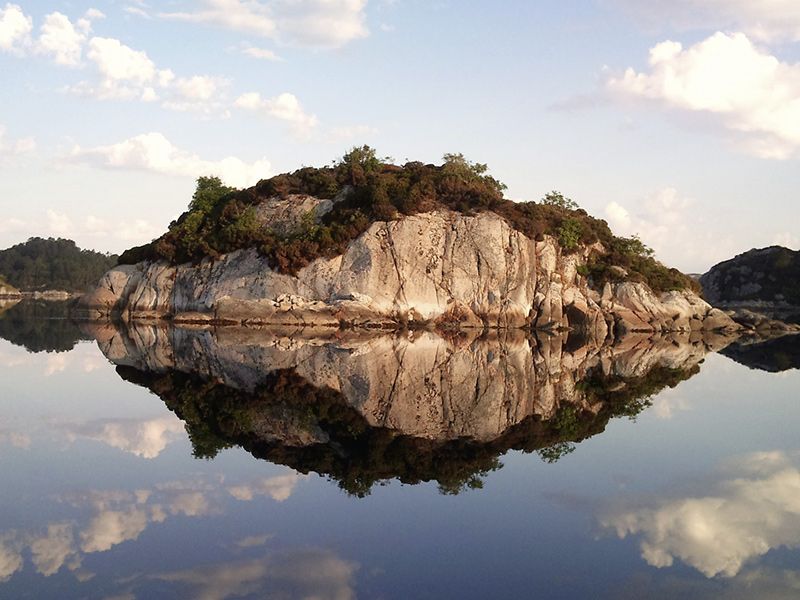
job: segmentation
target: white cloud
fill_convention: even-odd
[[[147,19],[151,19],[152,18],[148,12],[144,9],[140,7],[134,6],[125,6],[123,9],[126,13]]]
[[[251,92],[242,95],[235,101],[234,106],[241,109],[248,110],[289,123],[297,136],[302,137],[308,137],[317,123],[316,115],[306,113],[297,97],[290,93],[283,93],[271,98],[263,98],[259,93]]]
[[[187,584],[193,587],[190,596],[206,600],[222,600],[235,597],[298,598],[321,600],[352,600],[356,597],[353,580],[359,566],[355,563],[344,560],[328,551],[310,549],[298,551],[277,553],[262,558],[211,565],[175,572],[152,575],[153,579]]]
[[[276,62],[276,61],[280,61],[284,60],[273,51],[265,48],[258,47],[247,45],[241,46],[240,52],[245,55],[254,58]]]
[[[137,136],[112,145],[84,149],[76,146],[68,158],[70,162],[102,167],[150,171],[170,175],[193,177],[205,175],[217,175],[230,185],[241,187],[252,185],[261,179],[269,176],[271,171],[270,163],[265,158],[248,164],[237,157],[229,157],[216,161],[203,160],[197,155],[177,148],[162,133],[152,132]]]
[[[15,4],[7,3],[4,8],[0,9],[0,50],[16,53],[22,52],[23,48],[30,43],[30,34],[33,28],[33,23],[32,18],[24,14],[21,7]]]
[[[23,560],[21,552],[21,545],[14,535],[5,534],[7,535],[0,535],[0,582],[6,582],[16,572],[22,568],[23,564]]]
[[[84,58],[96,69],[98,78],[93,81],[83,81],[64,87],[66,91],[101,100],[139,100],[143,102],[162,101],[162,107],[172,110],[201,112],[206,115],[218,113],[225,118],[229,115],[224,96],[229,83],[227,79],[205,75],[178,77],[169,69],[159,69],[146,52],[132,48],[115,38],[97,36],[89,38],[93,20],[104,18],[104,14],[96,9],[90,9],[74,23],[62,13],[54,12],[46,15],[37,39],[31,40],[32,19],[24,14],[19,6],[8,4],[0,12],[0,49],[22,56],[29,51],[49,57],[58,65],[76,67],[85,65]]]
[[[228,491],[234,498],[244,501],[251,501],[257,496],[268,496],[278,502],[282,502],[289,498],[298,482],[303,477],[295,472],[287,474],[259,480],[246,484],[229,487]]]
[[[84,31],[79,31],[66,16],[57,11],[47,15],[40,29],[40,34],[36,46],[37,52],[51,56],[56,64],[68,66],[75,66],[80,65],[82,50],[87,38],[88,21],[84,21],[83,26]]]
[[[35,538],[29,543],[33,562],[38,572],[46,577],[57,573],[65,563],[73,571],[80,567],[81,559],[76,551],[72,525],[68,523],[56,523],[48,525],[46,535]]]
[[[260,36],[283,42],[315,47],[337,48],[369,34],[364,11],[367,0],[274,0],[266,3],[253,0],[204,0],[202,9],[192,12],[162,13],[158,16],[163,18],[210,24],[236,31]]]
[[[152,100],[155,93],[151,86],[157,75],[157,70],[154,63],[145,52],[135,50],[123,44],[119,40],[112,38],[93,37],[89,42],[87,58],[94,63],[101,76],[101,81],[96,87],[84,81],[68,89],[74,92],[103,100],[108,99],[133,99]]]
[[[226,117],[227,113],[223,108],[222,103],[218,100],[222,95],[222,91],[227,88],[230,82],[226,79],[202,75],[198,75],[186,78],[174,78],[170,77],[171,72],[165,72],[160,75],[160,85],[169,87],[169,95],[163,103],[164,107],[172,110],[183,111],[195,111],[209,114],[217,112]]]
[[[36,143],[33,137],[29,137],[14,139],[7,138],[7,130],[5,126],[0,123],[0,162],[4,158],[21,156],[31,154],[36,150]]]
[[[368,0],[280,0],[275,3],[279,29],[282,37],[296,43],[309,46],[340,47],[354,40],[366,37],[369,33],[364,11]]]
[[[98,9],[94,8],[89,8],[84,15],[84,18],[88,20],[96,20],[105,19],[106,15]]]
[[[630,209],[618,201],[611,201],[605,208],[605,216],[613,232],[618,235],[629,236],[638,235],[644,243],[655,250],[656,257],[667,265],[691,271],[712,265],[734,254],[736,243],[730,236],[715,230],[715,225],[705,222],[696,202],[683,196],[674,188],[668,187],[657,191],[631,205],[636,207]]]
[[[145,459],[154,459],[171,443],[179,439],[185,438],[185,431],[182,421],[171,414],[162,417],[147,419],[108,420],[94,421],[79,425],[66,426],[70,439],[83,438],[99,441],[112,447]]]
[[[800,150],[800,64],[786,63],[758,48],[742,33],[727,34],[718,33],[686,49],[679,42],[665,41],[650,49],[649,72],[637,72],[630,67],[620,76],[607,79],[607,88],[618,96],[653,101],[668,108],[716,117],[719,123],[749,152],[761,157],[783,159],[795,156]]]
[[[123,510],[108,510],[102,511],[93,518],[85,530],[81,532],[81,550],[86,553],[107,551],[114,546],[125,541],[134,540],[146,529],[148,522],[147,514],[143,509],[133,507]]]
[[[68,88],[72,92],[102,100],[112,99],[133,100],[152,102],[162,99],[162,106],[170,110],[202,112],[209,115],[215,113],[226,114],[222,100],[229,83],[227,79],[205,75],[195,75],[187,77],[177,77],[171,69],[159,69],[151,58],[143,51],[135,50],[123,44],[118,39],[93,37],[90,41],[87,56],[95,65],[101,76],[100,84],[94,85],[85,81]]]
[[[621,538],[631,535],[641,535],[640,547],[643,559],[654,567],[670,567],[676,558],[695,568],[708,577],[719,575],[734,577],[745,563],[778,547],[800,547],[800,472],[789,456],[781,452],[769,452],[750,455],[730,466],[728,475],[703,494],[656,502],[656,506],[618,510],[601,520],[603,526],[614,529]]]
[[[794,0],[672,0],[668,3],[646,2],[639,0],[615,0],[650,27],[662,27],[666,24],[683,29],[735,30],[744,32],[754,39],[767,42],[772,41],[800,41],[800,4]]]

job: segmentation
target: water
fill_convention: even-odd
[[[793,340],[707,352],[719,340],[694,340],[694,345],[646,344],[595,354],[572,344],[513,336],[441,340],[431,335],[318,337],[294,332],[219,332],[143,327],[128,330],[70,325],[15,306],[0,317],[0,478],[0,598],[643,598],[762,598],[794,596],[800,587],[800,464],[797,343]],[[648,402],[640,396],[668,384]]]

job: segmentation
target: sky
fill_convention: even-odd
[[[667,4],[632,0],[552,0],[496,2],[469,0],[125,0],[0,1],[0,248],[37,236],[70,237],[81,246],[114,253],[157,237],[188,206],[197,176],[216,175],[237,188],[303,166],[328,164],[356,145],[368,144],[396,161],[438,162],[449,151],[489,165],[492,174],[508,185],[507,198],[536,201],[550,190],[559,190],[595,216],[606,219],[618,235],[639,235],[664,263],[695,273],[751,248],[779,244],[797,249],[800,244],[800,209],[794,195],[800,184],[800,4],[795,0],[674,0]]]

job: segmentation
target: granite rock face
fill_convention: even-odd
[[[157,262],[116,267],[81,302],[92,318],[117,318],[125,321],[168,317],[177,322],[208,322],[251,325],[359,326],[392,327],[413,323],[470,328],[504,328],[573,329],[594,340],[637,332],[734,330],[739,326],[688,290],[657,295],[641,283],[624,282],[606,286],[601,292],[590,288],[579,270],[593,252],[602,252],[602,246],[587,246],[565,254],[555,239],[547,236],[541,241],[530,240],[492,212],[469,216],[447,211],[436,211],[373,224],[339,256],[331,259],[318,259],[293,276],[273,271],[255,249],[235,251],[216,260],[175,266]],[[327,209],[323,202],[305,199],[304,215]],[[275,209],[271,213],[285,215],[287,211]]]

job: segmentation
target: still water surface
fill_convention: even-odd
[[[789,339],[771,347],[734,347],[715,354],[703,346],[655,345],[602,354],[517,338],[441,340],[427,334],[382,338],[320,339],[286,332],[222,333],[144,327],[132,330],[74,327],[17,309],[15,322],[0,317],[0,524],[0,598],[643,598],[785,598],[800,592],[800,372],[797,368],[798,342]],[[656,392],[648,403],[639,395]]]

